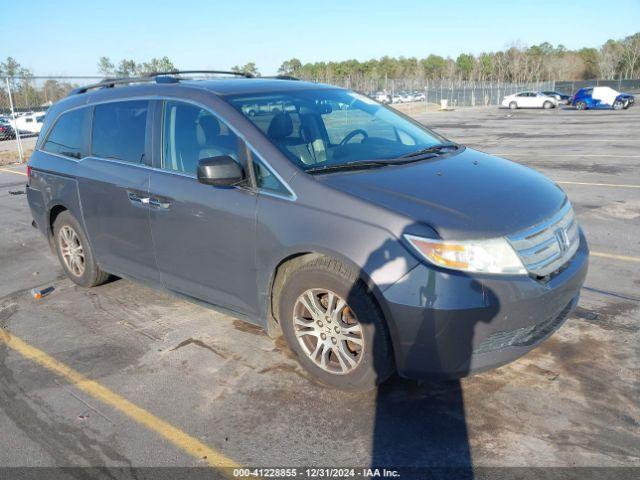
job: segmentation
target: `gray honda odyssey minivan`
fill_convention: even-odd
[[[540,344],[564,322],[576,305],[588,266],[588,246],[565,193],[551,180],[524,166],[453,143],[405,116],[354,91],[287,78],[245,78],[220,75],[203,79],[199,72],[171,72],[138,79],[110,80],[78,89],[50,108],[28,168],[28,199],[35,224],[49,241],[70,279],[85,288],[102,284],[112,275],[134,279],[213,306],[264,328],[271,337],[283,335],[302,365],[318,379],[341,389],[373,388],[394,372],[409,378],[457,377],[510,362]]]

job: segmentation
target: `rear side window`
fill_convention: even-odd
[[[109,103],[95,106],[93,122],[92,141],[92,155],[103,158],[113,159],[133,163],[142,163],[145,151],[146,126],[149,102],[145,101],[129,101]]]
[[[42,148],[46,152],[53,153],[77,159],[83,158],[86,154],[86,143],[88,130],[89,108],[81,108],[62,114],[55,123]]]

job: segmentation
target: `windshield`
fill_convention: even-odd
[[[445,139],[395,112],[360,94],[345,90],[314,89],[310,90],[236,96],[228,97],[228,101],[248,118],[289,158],[305,170],[343,165],[361,161],[394,159],[438,145],[447,143]]]

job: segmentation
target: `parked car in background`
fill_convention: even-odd
[[[15,127],[20,133],[31,134],[38,134],[41,130],[42,126],[45,116],[45,112],[30,112],[16,118],[15,123]]]
[[[594,109],[610,109],[619,110],[628,108],[635,103],[635,99],[633,95],[619,92],[608,86],[597,86],[595,87],[588,87],[580,89],[571,99],[570,104],[579,110]]]
[[[212,304],[265,329],[273,338],[282,335],[302,365],[322,382],[346,389],[371,389],[395,372],[409,378],[458,377],[508,363],[533,349],[560,328],[576,306],[588,267],[588,246],[566,194],[555,182],[524,166],[449,141],[425,126],[353,91],[315,83],[262,78],[196,80],[176,73],[160,78],[130,79],[80,88],[51,107],[29,163],[26,192],[35,225],[56,252],[62,267],[72,281],[86,288],[106,282],[110,273],[147,282],[189,298]],[[264,115],[250,115],[252,105],[265,106]]]
[[[5,118],[0,118],[0,141],[4,140],[13,139],[15,138],[15,131],[8,120],[3,119]]]
[[[554,91],[542,91],[541,93],[548,96],[556,98],[557,101],[558,99],[558,103],[564,103],[564,104],[568,103],[569,99],[570,99],[570,95]]]
[[[391,103],[391,99],[389,94],[381,91],[376,93],[374,99],[379,102],[382,103],[386,104]]]
[[[558,101],[555,97],[543,94],[542,92],[528,91],[523,91],[505,97],[502,102],[502,106],[512,109],[525,108],[540,108],[549,109],[557,107]]]

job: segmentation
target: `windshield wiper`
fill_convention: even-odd
[[[380,160],[368,160],[364,161],[355,161],[339,164],[328,165],[310,168],[305,170],[308,173],[323,173],[341,170],[351,170],[381,167],[401,163],[396,161]]]
[[[426,154],[440,154],[444,150],[452,149],[456,150],[460,147],[456,144],[452,143],[443,143],[424,148],[404,155],[398,158],[408,158],[425,155]]]
[[[310,168],[305,171],[308,173],[323,173],[335,171],[353,170],[395,165],[401,165],[426,160],[437,156],[437,151],[430,151],[426,149],[420,152],[420,158],[410,158],[410,156],[396,157],[389,159],[355,161],[338,164],[328,165]],[[431,155],[426,157],[422,156],[428,154],[431,153]]]

